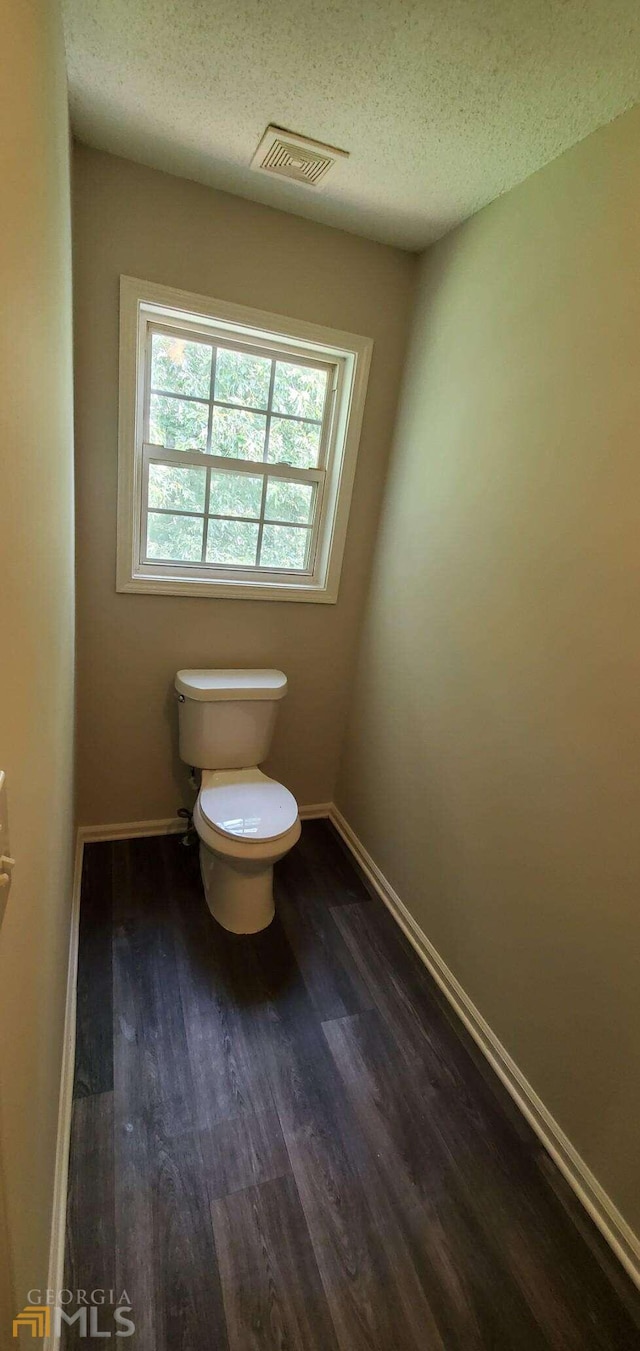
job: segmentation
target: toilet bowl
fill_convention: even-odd
[[[200,790],[193,814],[194,825],[200,838],[200,866],[207,903],[214,918],[227,930],[237,933],[254,933],[268,926],[274,914],[273,889],[273,865],[289,851],[300,837],[301,829],[296,801],[290,791],[255,768],[233,771],[203,771]]]
[[[283,673],[275,670],[185,670],[177,673],[175,685],[179,701],[180,759],[201,771],[201,783],[192,818],[200,840],[200,865],[206,901],[212,915],[225,929],[238,934],[255,933],[266,927],[274,916],[273,867],[298,841],[301,830],[296,799],[286,787],[264,774],[257,766],[266,758],[273,733],[278,702],[286,694],[287,682]]]

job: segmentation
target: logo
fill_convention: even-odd
[[[75,1325],[76,1336],[83,1338],[115,1338],[131,1337],[135,1332],[135,1323],[129,1316],[133,1311],[127,1294],[124,1290],[116,1297],[115,1291],[99,1289],[89,1291],[82,1289],[75,1290],[29,1290],[27,1304],[13,1321],[13,1337],[18,1338],[23,1330],[30,1329],[32,1338],[50,1337],[52,1333],[58,1339],[61,1335],[63,1326]],[[69,1309],[70,1304],[76,1306],[73,1312]],[[47,1302],[42,1303],[43,1295]]]
[[[13,1321],[13,1337],[19,1337],[21,1328],[30,1328],[32,1338],[42,1338],[50,1335],[51,1327],[51,1307],[47,1305],[34,1305],[28,1304]]]

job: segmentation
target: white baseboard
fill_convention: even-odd
[[[322,803],[299,807],[298,813],[301,820],[321,819],[329,817],[333,807],[331,802]]]
[[[640,1241],[597,1180],[437,951],[426,936],[335,804],[328,816],[365,875],[422,960],[515,1102],[636,1285],[640,1288]]]
[[[65,1011],[57,1135],[48,1278],[48,1288],[57,1291],[64,1288],[65,1241],[69,1156],[71,1133],[75,1061],[78,950],[80,905],[84,843],[79,831],[76,840],[71,906]],[[43,1341],[43,1351],[57,1351],[59,1339],[53,1330]]]
[[[178,817],[161,819],[80,826],[78,830],[78,837],[83,844],[104,841],[112,841],[135,838],[158,836],[184,832],[187,827],[186,819]],[[333,804],[327,802],[298,807],[299,815],[302,820],[325,818],[330,815]]]
[[[184,818],[175,817],[163,819],[79,826],[78,831],[78,837],[82,844],[166,835],[183,832],[187,830],[187,823]]]

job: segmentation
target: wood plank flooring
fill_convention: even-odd
[[[208,915],[199,878],[197,854],[174,837],[89,845],[85,850],[81,912],[77,1049],[67,1234],[66,1288],[127,1290],[137,1330],[127,1343],[141,1351],[599,1351],[640,1351],[640,1297],[379,900],[371,896],[329,824],[309,822],[296,849],[276,869],[277,918],[265,933],[247,939],[228,935]],[[65,1348],[86,1344],[76,1325],[66,1329]]]

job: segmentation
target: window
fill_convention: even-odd
[[[117,589],[121,590],[276,599],[336,601],[371,349],[371,341],[126,278],[121,279],[120,415]]]

